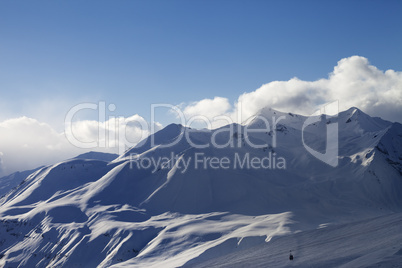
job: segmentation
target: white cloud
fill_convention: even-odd
[[[94,120],[84,120],[72,122],[71,128],[67,126],[66,129],[66,133],[70,133],[69,129],[72,129],[71,135],[68,135],[70,142],[80,147],[85,147],[87,143],[89,147],[93,147],[95,143],[99,150],[107,152],[119,153],[120,154],[124,152],[127,148],[133,146],[150,134],[150,127],[147,121],[142,117],[137,114],[126,118],[122,117],[110,117],[106,122],[101,122]],[[159,130],[163,127],[157,121],[154,126],[155,131]]]
[[[130,117],[111,118],[105,122],[100,122],[93,120],[85,120],[72,122],[72,131],[78,143],[87,142],[96,142],[95,146],[88,148],[82,148],[73,145],[66,137],[65,133],[56,131],[49,125],[27,117],[21,117],[7,120],[0,122],[0,177],[16,171],[20,171],[35,168],[42,165],[52,164],[75,156],[90,150],[108,152],[118,153],[130,146],[135,144],[150,134],[147,122],[140,115],[134,115]],[[160,129],[161,125],[156,123],[156,130]],[[117,143],[119,138],[122,143]]]
[[[70,157],[73,149],[68,146],[69,145],[62,134],[58,133],[49,125],[27,117],[20,117],[0,122],[0,149],[2,153],[2,158],[0,171],[0,175],[4,175],[18,170],[31,169],[39,166],[45,164]]]
[[[309,115],[322,105],[326,103],[338,100],[342,111],[354,106],[373,116],[378,116],[391,121],[401,121],[402,107],[402,73],[392,70],[382,71],[371,65],[365,57],[353,56],[340,60],[328,77],[314,81],[304,81],[297,78],[293,78],[287,81],[274,81],[263,85],[259,88],[252,92],[242,94],[234,106],[230,107],[227,99],[217,97],[213,100],[206,99],[191,104],[183,109],[188,110],[190,115],[204,115],[211,119],[221,112],[231,117],[234,121],[238,121],[236,116],[238,112],[238,107],[241,107],[242,121],[254,115],[264,107],[269,107],[283,111]],[[205,105],[217,99],[225,105]]]
[[[183,118],[181,118],[181,123],[191,127],[200,128],[206,127],[209,128],[214,128],[231,123],[227,120],[212,120],[213,118],[222,117],[222,115],[227,115],[228,111],[233,108],[232,107],[227,98],[219,97],[215,97],[212,99],[204,99],[200,101],[194,102],[187,105],[183,104],[181,106]],[[180,118],[179,114],[175,114]]]
[[[193,116],[200,115],[206,116],[208,118],[212,118],[226,113],[231,107],[230,103],[229,103],[228,99],[221,97],[216,97],[213,99],[204,99],[200,101],[191,103],[191,104],[186,106],[183,111],[184,115],[188,118]]]
[[[379,116],[388,120],[401,122],[402,106],[402,72],[392,70],[382,71],[370,64],[365,57],[353,56],[340,60],[328,77],[314,81],[305,81],[295,78],[285,81],[274,81],[263,85],[259,88],[252,92],[242,94],[233,106],[227,98],[217,97],[210,99],[205,99],[185,105],[182,110],[187,119],[199,115],[211,119],[220,115],[219,120],[212,123],[212,128],[227,124],[223,117],[230,119],[235,122],[240,121],[237,116],[241,106],[242,121],[255,114],[263,107],[270,107],[283,111],[309,115],[324,103],[339,100],[340,109],[344,110],[356,106],[372,116]],[[41,165],[54,163],[90,150],[119,153],[128,146],[133,145],[150,134],[150,128],[145,119],[137,114],[129,117],[109,118],[104,122],[99,122],[95,120],[80,120],[72,122],[70,130],[78,143],[82,142],[97,143],[91,148],[82,149],[72,145],[66,138],[64,133],[56,130],[50,125],[28,117],[23,117],[0,121],[0,176],[19,170],[34,168]],[[155,130],[159,130],[162,126],[155,122]]]

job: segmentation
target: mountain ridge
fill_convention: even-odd
[[[269,117],[274,113],[285,117],[275,128],[267,129],[256,120],[247,125],[233,124],[211,130],[195,130],[174,123],[150,136],[112,161],[73,159],[40,169],[27,177],[22,184],[3,198],[0,209],[2,246],[0,265],[12,265],[18,262],[28,266],[66,266],[79,265],[84,259],[87,265],[103,267],[117,265],[157,267],[164,264],[170,267],[182,266],[206,252],[231,254],[239,246],[244,249],[269,242],[271,238],[292,235],[300,231],[308,231],[326,224],[336,225],[401,212],[402,191],[401,158],[402,125],[371,117],[353,107],[335,117],[317,116],[318,121],[304,128],[307,134],[303,137],[302,133],[305,117],[289,113],[280,113],[268,108],[263,116]],[[339,135],[339,166],[332,167],[309,154],[305,146],[324,151],[327,125],[338,123]],[[282,160],[284,168],[277,166]]]

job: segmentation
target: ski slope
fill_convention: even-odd
[[[247,266],[252,267],[340,267],[401,267],[402,261],[402,213],[388,215],[345,224],[321,226],[321,228],[280,236],[267,243],[241,250],[219,257],[212,258],[206,261],[202,261],[202,255],[188,263],[183,267],[243,267]],[[292,261],[288,259],[290,249],[294,257]]]

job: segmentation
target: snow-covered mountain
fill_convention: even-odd
[[[100,160],[109,162],[117,158],[119,155],[111,153],[108,153],[91,151],[86,153],[78,155],[79,156],[74,157],[74,159],[81,159]]]
[[[402,220],[402,125],[371,117],[354,107],[334,117],[319,116],[315,123],[305,126],[306,117],[290,113],[284,113],[267,108],[243,124],[234,124],[212,130],[198,130],[173,124],[152,135],[114,160],[74,159],[36,170],[2,198],[0,212],[0,263],[6,267],[20,265],[26,267],[44,266],[121,267],[164,267],[216,265],[225,266],[225,256],[243,255],[228,266],[241,266],[255,257],[253,252],[263,252],[265,247],[275,248],[284,257],[263,257],[251,263],[258,265],[310,267],[311,255],[306,249],[322,250],[313,264],[317,266],[366,266],[378,263],[398,263],[401,259],[402,244],[383,243],[381,247],[373,247],[377,254],[368,254],[370,248],[364,247],[366,257],[362,262],[360,253],[352,250],[340,251],[340,255],[331,257],[322,253],[339,247],[344,242],[351,248],[362,239],[358,237],[351,242],[347,240],[348,233],[358,231],[363,234],[391,222],[397,232]],[[330,124],[337,124],[339,147],[336,167],[324,163],[309,153],[306,146],[320,152],[325,152],[327,131]],[[316,235],[322,235],[324,248],[311,246]],[[290,249],[295,253],[295,261],[290,263],[286,255]],[[395,235],[388,232],[377,231],[375,238]],[[390,254],[380,254],[385,248]]]
[[[24,179],[35,171],[43,167],[39,167],[37,168],[32,170],[28,170],[20,172],[16,172],[6,176],[0,178],[0,198],[2,197],[13,189],[15,189]]]
[[[2,197],[13,189],[14,189],[26,178],[31,174],[44,167],[39,167],[32,170],[28,170],[17,172],[11,174],[0,178],[0,198]],[[98,152],[91,151],[77,156],[72,159],[85,159],[100,160],[109,162],[117,158],[118,156],[117,154]]]

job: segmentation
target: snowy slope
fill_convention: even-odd
[[[40,168],[37,169],[24,171],[20,172],[16,172],[6,176],[0,178],[0,198],[2,197],[13,189],[15,189],[26,177],[34,172]]]
[[[28,170],[14,173],[0,178],[0,198],[2,197],[13,189],[17,188],[18,185],[22,184],[24,180],[30,175],[43,167],[39,167],[32,170]],[[90,151],[92,152],[85,153],[77,156],[71,159],[85,159],[100,160],[109,162],[117,158],[119,156],[116,154],[106,153],[100,152],[96,152]]]
[[[99,160],[106,161],[108,162],[113,160],[119,157],[119,155],[111,153],[108,153],[91,151],[77,156],[72,159],[80,159]]]
[[[27,267],[42,266],[58,266],[107,267],[111,265],[133,267],[173,267],[206,263],[211,259],[221,266],[225,261],[217,257],[255,246],[259,250],[281,241],[282,245],[277,252],[296,247],[290,243],[299,236],[306,241],[323,232],[329,248],[338,247],[330,242],[345,233],[357,230],[352,223],[375,217],[383,220],[370,220],[371,225],[361,227],[362,233],[368,232],[391,219],[387,215],[401,212],[402,190],[401,125],[370,117],[354,107],[334,117],[321,116],[317,122],[303,129],[306,117],[289,113],[282,113],[268,108],[262,110],[255,118],[242,125],[235,124],[212,130],[197,130],[173,124],[152,135],[113,161],[73,159],[39,169],[24,179],[23,183],[3,197],[0,209],[0,265],[13,266],[20,264]],[[339,166],[332,167],[313,157],[304,147],[302,137],[311,148],[325,151],[325,139],[327,126],[338,122],[339,136]],[[270,168],[256,168],[241,164],[244,159],[261,159],[269,156]],[[209,159],[227,159],[229,164],[216,169],[209,163],[205,168],[197,157]],[[320,260],[313,262],[310,255],[304,256],[306,263],[322,264],[333,259],[324,256],[322,248]],[[272,129],[266,129],[264,121],[272,122],[272,115],[285,117]],[[361,238],[345,242],[351,249]],[[240,266],[251,260],[246,258],[232,263]],[[285,167],[277,166],[281,158],[285,159]],[[321,230],[315,230],[324,224],[331,226]],[[333,262],[336,266],[347,262]],[[212,139],[218,146],[211,146]],[[246,131],[254,128],[262,131]],[[379,258],[370,260],[370,265]],[[386,232],[377,235],[388,236]],[[324,230],[332,230],[327,235]],[[351,257],[345,253],[347,261]],[[318,246],[310,249],[320,250]]]
[[[246,264],[250,267],[339,267],[347,268],[366,267],[400,267],[402,260],[402,214],[398,213],[361,221],[344,224],[324,226],[320,228],[286,235],[274,239],[269,243],[262,244],[219,257],[209,258],[201,256],[188,263],[183,267],[242,267]],[[290,249],[294,257],[291,262],[288,257]],[[210,259],[202,262],[203,258]]]

